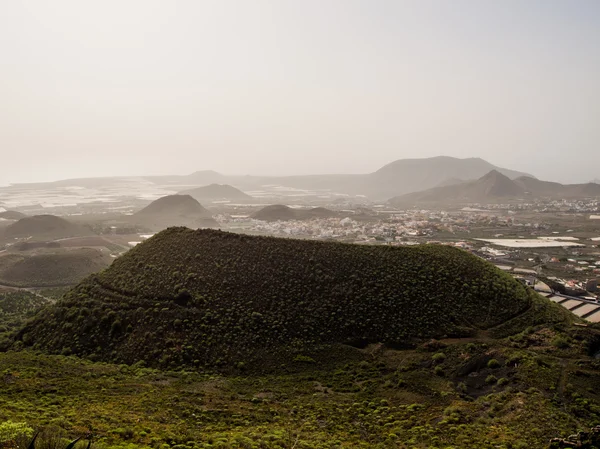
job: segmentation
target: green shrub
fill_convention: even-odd
[[[569,347],[570,347],[570,343],[568,339],[563,336],[558,335],[554,337],[552,341],[552,345],[560,349],[565,349]]]
[[[501,365],[499,361],[495,359],[490,359],[487,364],[487,367],[491,369],[495,369],[500,367]]]
[[[445,354],[440,352],[433,355],[432,358],[433,362],[439,364],[443,363],[446,359],[446,355]]]
[[[497,377],[491,374],[486,377],[485,382],[488,384],[496,384],[497,382]]]
[[[0,447],[4,444],[9,442],[14,441],[21,437],[31,437],[33,434],[33,429],[28,426],[26,422],[14,422],[9,420],[4,422],[0,423]]]

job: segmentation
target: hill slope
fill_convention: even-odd
[[[147,227],[154,230],[161,230],[171,226],[186,226],[192,228],[218,227],[218,223],[212,218],[211,213],[196,200],[189,195],[169,195],[156,200],[146,207],[132,216],[131,220],[136,223]]]
[[[50,253],[43,253],[31,255],[13,254],[15,253],[0,256],[0,284],[24,287],[42,287],[72,285],[77,284],[89,275],[105,268],[111,263],[112,259],[108,256],[95,249],[90,248],[52,250]]]
[[[318,207],[310,209],[299,209],[293,208],[283,205],[271,205],[263,208],[253,214],[251,218],[264,221],[278,221],[301,220],[308,220],[316,218],[328,218],[336,216],[336,213],[328,209],[322,207]]]
[[[217,201],[221,200],[238,201],[243,201],[252,200],[251,196],[232,186],[225,184],[211,184],[209,185],[187,190],[180,192],[181,195],[189,195],[198,201]]]
[[[194,365],[216,367],[229,367],[258,360],[279,360],[291,351],[309,351],[322,345],[376,342],[400,344],[415,338],[428,338],[446,335],[465,335],[499,326],[504,328],[503,333],[521,330],[543,315],[545,321],[567,320],[567,312],[545,299],[540,299],[515,280],[486,262],[455,248],[433,245],[406,247],[363,246],[232,234],[219,231],[171,228],[142,243],[118,259],[106,270],[89,278],[71,291],[53,307],[44,310],[16,337],[26,345],[53,353],[64,351],[97,359],[131,363],[141,360],[155,366]]]
[[[35,240],[40,240],[42,239],[51,240],[70,237],[84,236],[93,234],[90,230],[57,216],[49,215],[35,215],[37,216],[25,217],[5,228],[2,236],[6,239],[24,238],[31,237]]]
[[[27,215],[17,211],[13,211],[7,210],[9,211],[0,212],[0,219],[11,220],[19,220],[23,218],[27,217]]]

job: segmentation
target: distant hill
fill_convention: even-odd
[[[581,184],[568,184],[566,185],[558,183],[545,181],[541,181],[537,179],[528,177],[520,177],[515,180],[515,183],[523,188],[528,195],[543,198],[554,198],[558,199],[565,198],[572,198],[574,199],[600,196],[600,184],[591,183]]]
[[[470,180],[478,179],[491,171],[495,171],[509,178],[513,179],[522,176],[531,176],[521,172],[497,167],[480,158],[473,158],[461,159],[450,157],[441,156],[432,158],[418,159],[404,159],[393,162],[383,167],[376,172],[370,175],[373,188],[373,192],[377,192],[375,196],[389,198],[400,194],[419,191],[431,188],[450,178]]]
[[[200,202],[207,202],[227,200],[228,201],[245,201],[252,200],[251,196],[232,186],[225,184],[211,184],[209,185],[187,190],[180,192],[181,195],[189,195]]]
[[[322,207],[318,207],[309,209],[299,209],[293,208],[283,205],[269,205],[252,214],[251,218],[264,221],[278,221],[301,220],[308,220],[316,218],[327,218],[334,217],[338,214],[330,210]]]
[[[535,323],[568,322],[572,319],[568,311],[529,290],[510,276],[485,261],[456,248],[439,245],[408,247],[369,246],[252,236],[209,230],[194,231],[184,228],[170,228],[145,241],[119,258],[106,270],[90,277],[68,293],[55,305],[41,311],[16,337],[26,345],[51,353],[71,353],[104,361],[131,363],[143,360],[150,366],[176,367],[184,365],[228,370],[268,361],[277,365],[312,350],[336,344],[364,345],[368,343],[399,345],[415,340],[446,336],[466,336],[489,328],[491,336],[503,336],[519,332]]]
[[[492,203],[500,201],[508,201],[520,199],[543,199],[580,198],[600,196],[600,185],[593,184],[563,185],[558,183],[548,182],[525,176],[512,180],[498,171],[494,170],[479,179],[458,184],[434,188],[392,198],[389,203],[398,206],[406,206],[430,203],[441,203],[445,204],[460,203]]]
[[[144,226],[154,230],[161,230],[173,226],[184,226],[192,228],[203,228],[218,227],[219,225],[212,217],[210,212],[205,208],[196,200],[189,195],[170,195],[158,199],[154,201],[146,207],[133,215],[130,220],[135,223]]]
[[[91,230],[60,217],[49,215],[37,215],[34,216],[22,218],[4,229],[2,236],[5,240],[10,239],[31,237],[34,240],[53,240],[62,238],[84,236],[93,234]]]
[[[0,212],[0,219],[11,220],[19,220],[23,218],[27,217],[27,215],[17,211],[13,211],[7,210],[9,211]]]
[[[16,254],[12,253],[0,256],[0,284],[22,287],[43,287],[73,285],[78,283],[91,274],[106,268],[113,261],[108,254],[104,254],[99,250],[90,248],[68,249],[63,249],[50,252],[31,255]]]

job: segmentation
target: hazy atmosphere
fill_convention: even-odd
[[[600,449],[600,0],[0,0],[0,449],[561,449]]]
[[[264,1],[24,1],[0,2],[0,146],[2,154],[0,184],[95,176],[189,173],[206,168],[228,174],[283,175],[321,173],[368,173],[395,159],[432,156],[481,157],[494,164],[560,182],[588,182],[596,177],[592,164],[600,162],[600,49],[600,1],[354,1],[348,0]]]

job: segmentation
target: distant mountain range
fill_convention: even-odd
[[[175,190],[181,190],[181,186],[205,186],[211,184],[227,184],[242,190],[254,190],[266,185],[277,185],[299,189],[322,190],[351,195],[363,195],[373,200],[386,200],[392,197],[435,187],[454,179],[463,180],[478,179],[493,169],[512,179],[524,176],[533,177],[525,173],[498,167],[480,158],[472,158],[462,159],[444,156],[430,158],[416,159],[401,159],[386,165],[373,173],[363,174],[336,174],[293,176],[226,176],[213,171],[199,171],[183,176],[152,176],[140,178],[99,178],[68,180],[42,184],[28,185],[30,189],[36,187],[45,189],[77,185],[92,188],[118,182],[133,182],[137,179],[141,182],[149,182]]]
[[[135,223],[157,231],[173,226],[184,226],[195,229],[200,228],[209,228],[218,227],[218,223],[213,219],[211,213],[196,200],[189,195],[169,195],[156,200],[138,212],[131,216],[131,221]]]
[[[519,177],[513,180],[496,170],[493,170],[476,180],[462,182],[455,184],[436,187],[419,192],[412,193],[395,197],[390,200],[391,204],[398,206],[420,205],[426,203],[490,203],[523,199],[575,199],[600,196],[600,184],[591,183],[567,185],[551,182],[542,181],[526,176]]]
[[[274,184],[301,189],[325,190],[352,195],[363,195],[374,200],[385,200],[397,195],[422,190],[436,186],[449,179],[477,179],[492,170],[496,170],[511,178],[530,175],[520,172],[497,167],[479,158],[460,159],[451,157],[440,156],[432,158],[420,159],[404,159],[393,162],[372,173],[367,174],[341,175],[337,174],[276,177],[257,177],[253,176],[235,177],[224,177],[227,182],[240,188],[253,189],[265,184]],[[196,180],[205,176],[214,178],[214,172],[209,172],[203,175],[197,173],[192,175]]]

